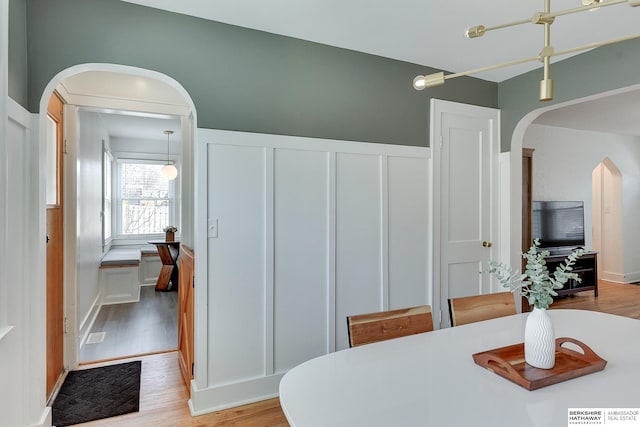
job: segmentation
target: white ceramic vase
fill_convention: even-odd
[[[555,361],[555,336],[552,321],[548,314],[546,309],[535,308],[529,314],[526,321],[524,339],[525,361],[530,365],[537,368],[550,369],[554,367]]]

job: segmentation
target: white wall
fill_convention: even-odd
[[[640,138],[613,134],[584,131],[541,125],[531,125],[525,133],[523,147],[534,148],[533,161],[533,200],[583,200],[585,204],[585,229],[586,247],[592,248],[592,171],[606,156],[616,165],[622,174],[623,188],[623,201],[624,271],[616,273],[628,277],[627,281],[640,280],[640,247],[636,244],[640,238],[640,229],[637,225],[637,213],[640,207]]]
[[[3,104],[7,103],[7,113],[3,118],[2,128],[3,132],[0,153],[3,162],[1,183],[6,185],[2,195],[6,195],[1,206],[0,251],[3,256],[0,308],[0,361],[0,376],[2,383],[0,390],[0,426],[35,426],[50,425],[50,413],[46,407],[45,386],[45,368],[46,364],[44,331],[46,307],[43,290],[39,285],[44,278],[38,276],[39,270],[24,260],[37,259],[36,255],[44,250],[44,243],[37,227],[31,227],[33,220],[37,220],[38,200],[37,185],[31,172],[37,167],[38,151],[37,138],[34,138],[35,120],[31,115],[11,99],[3,97]]]
[[[207,186],[197,195],[207,200],[208,224],[217,224],[217,230],[206,239],[208,284],[196,280],[197,325],[206,325],[206,339],[196,339],[196,365],[206,358],[206,363],[196,368],[196,380],[192,387],[191,408],[196,414],[276,395],[279,380],[287,370],[311,358],[347,347],[346,315],[431,303],[431,287],[426,266],[429,255],[427,178],[429,150],[424,148],[206,130],[198,130],[199,153],[206,153]]]
[[[99,285],[98,274],[100,262],[103,255],[102,238],[102,222],[101,218],[102,204],[102,153],[103,141],[109,145],[109,137],[98,114],[81,110],[78,114],[79,132],[79,138],[77,150],[77,168],[75,176],[76,180],[77,196],[76,216],[77,220],[77,244],[76,248],[77,260],[77,296],[78,318],[81,323],[89,315],[99,294]]]

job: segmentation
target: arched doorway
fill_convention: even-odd
[[[64,70],[52,79],[43,92],[40,104],[39,129],[45,129],[47,122],[47,105],[54,91],[64,83],[78,76],[90,77],[99,72],[102,78],[111,77],[115,79],[112,85],[102,83],[101,96],[78,96],[74,94],[73,104],[88,108],[109,108],[155,114],[170,114],[179,117],[183,143],[182,148],[181,186],[184,196],[179,200],[183,219],[182,240],[193,246],[193,196],[194,170],[193,151],[196,122],[196,110],[191,97],[178,82],[163,74],[149,70],[113,64],[82,64]],[[65,169],[63,188],[68,196],[65,200],[64,237],[64,310],[66,334],[64,340],[64,368],[68,370],[77,366],[80,335],[78,326],[86,320],[87,313],[79,313],[77,269],[79,257],[76,233],[78,221],[76,213],[78,207],[76,173],[78,136],[73,134],[77,123],[73,123],[73,114],[69,114],[70,130],[65,149],[66,163],[72,167]],[[46,133],[41,131],[38,135],[39,152],[37,157],[38,173],[34,206],[39,206],[37,218],[38,235],[44,235],[46,177],[42,174],[47,163]],[[45,284],[45,248],[39,246],[36,257],[36,283]],[[158,92],[170,93],[181,101],[171,104],[158,101]],[[125,93],[109,94],[105,90],[117,90],[121,85],[127,86]],[[90,79],[83,82],[91,87]],[[42,293],[46,299],[46,291],[42,288]]]
[[[592,208],[593,240],[593,250],[599,253],[598,266],[600,278],[617,282],[624,281],[624,276],[621,281],[620,275],[624,275],[624,268],[622,205],[622,175],[619,169],[609,158],[605,158],[593,171],[592,178],[593,204]]]
[[[621,98],[620,104],[624,105],[631,98],[638,100],[638,85],[606,92],[558,104],[543,107],[530,112],[521,119],[515,128],[511,137],[510,164],[510,188],[509,192],[511,200],[508,215],[511,219],[510,230],[511,247],[509,261],[514,265],[520,265],[520,256],[522,225],[522,208],[521,204],[522,192],[522,166],[521,155],[526,134],[529,128],[543,114],[553,112],[556,118],[552,126],[570,129],[582,129],[575,124],[580,120],[591,125],[601,120],[604,124],[613,124],[623,128],[624,123],[619,120],[610,120],[605,118],[605,114],[615,115],[615,109],[611,108],[617,104],[616,100]],[[608,109],[592,107],[601,101],[610,105]],[[599,132],[592,126],[585,126],[584,129]],[[585,114],[585,110],[593,110],[594,116]],[[561,118],[570,119],[565,124]],[[616,132],[611,130],[601,130],[601,132]],[[557,115],[554,110],[560,110]],[[594,165],[600,160],[595,160]]]

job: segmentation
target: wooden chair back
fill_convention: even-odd
[[[491,294],[454,298],[449,299],[449,307],[452,326],[456,326],[510,315],[516,314],[515,301],[512,292],[501,292]]]
[[[349,345],[352,347],[384,340],[415,334],[432,331],[433,326],[432,314],[430,305],[425,305],[416,307],[380,312],[348,316],[347,321],[349,336]]]

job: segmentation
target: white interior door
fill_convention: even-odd
[[[440,302],[439,313],[440,327],[450,326],[448,306],[448,298],[490,293],[490,276],[485,272],[489,260],[495,251],[498,240],[498,166],[499,140],[498,136],[499,110],[437,100],[432,101],[432,142],[434,157],[434,229],[436,256],[434,280],[434,293],[439,290],[439,298],[434,294],[434,300]]]

